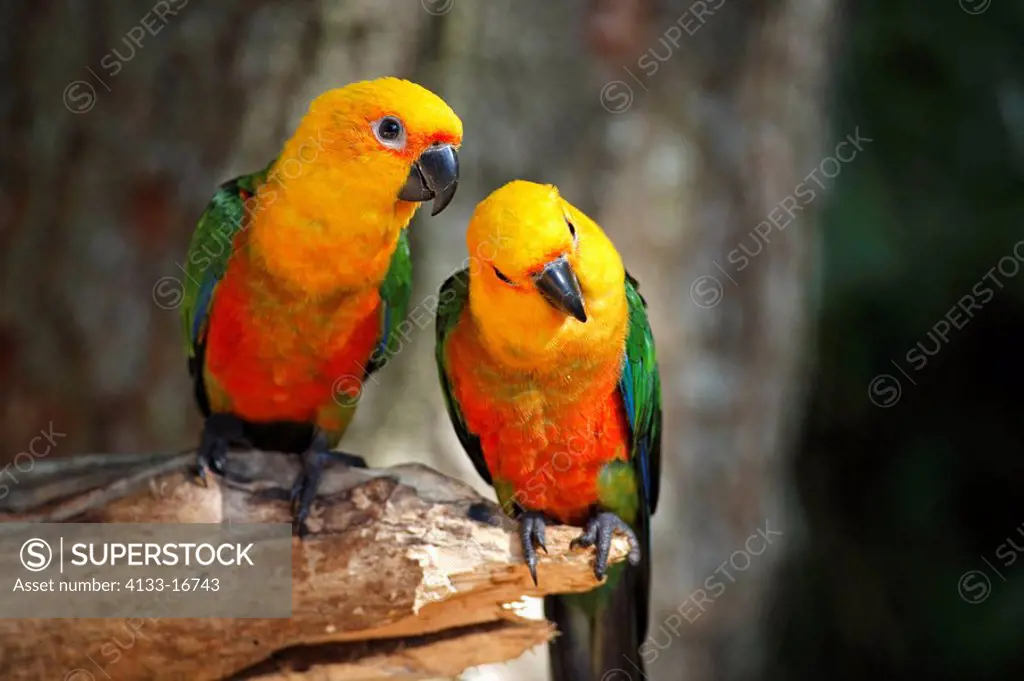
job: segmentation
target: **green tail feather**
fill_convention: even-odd
[[[647,677],[640,649],[646,638],[650,596],[650,535],[646,514],[640,514],[642,520],[634,530],[641,544],[642,562],[636,568],[624,562],[610,566],[607,583],[587,593],[547,597],[544,602],[546,618],[556,623],[559,633],[549,647],[552,680],[557,681],[646,681]]]

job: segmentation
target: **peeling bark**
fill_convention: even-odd
[[[535,587],[522,560],[517,534],[494,506],[495,526],[471,520],[467,514],[471,504],[487,503],[468,486],[418,464],[382,469],[327,469],[309,524],[311,534],[303,540],[293,539],[293,613],[290,619],[157,619],[145,622],[143,634],[116,660],[117,679],[400,679],[452,676],[471,666],[510,660],[554,636],[551,624],[519,616],[523,597],[590,590],[597,584],[592,571],[593,552],[568,548],[579,529],[554,525],[547,530],[547,549],[538,566],[540,585]],[[207,488],[196,484],[189,470],[195,455],[97,456],[42,462],[16,486],[0,508],[0,521],[153,522],[171,523],[290,522],[287,484],[299,470],[295,457],[265,452],[232,453],[225,478],[210,476]],[[89,658],[102,657],[95,649],[126,631],[124,619],[0,619],[0,676],[7,679],[63,678]],[[611,560],[622,560],[628,550],[625,538],[615,538]]]

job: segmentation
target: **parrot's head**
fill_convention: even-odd
[[[419,85],[390,77],[353,83],[318,95],[268,173],[267,186],[258,190],[252,241],[271,271],[303,291],[320,294],[379,283],[386,273],[399,236],[421,202],[432,201],[435,215],[451,202],[458,184],[459,171],[457,150],[462,140],[462,121],[440,97]]]
[[[457,150],[462,140],[462,122],[454,112],[439,96],[417,84],[393,76],[369,81],[361,81],[324,93],[315,99],[292,142],[304,143],[305,133],[319,141],[327,160],[336,162],[336,167],[359,173],[364,181],[359,187],[371,195],[391,204],[433,201],[432,215],[441,212],[451,201],[457,188],[459,171]]]
[[[617,251],[598,225],[562,197],[555,186],[515,180],[498,189],[476,207],[466,236],[470,257],[470,309],[493,347],[509,360],[538,358],[556,346],[578,346],[605,342],[608,336],[623,335],[625,327],[624,267]]]

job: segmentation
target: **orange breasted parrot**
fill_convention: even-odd
[[[503,510],[518,518],[523,554],[536,582],[537,547],[544,549],[545,523],[552,521],[584,527],[575,546],[596,546],[595,575],[608,581],[588,594],[547,597],[544,610],[562,632],[552,644],[550,657],[555,680],[598,681],[614,669],[618,678],[644,678],[639,648],[646,637],[650,578],[650,517],[656,507],[659,489],[661,419],[660,384],[654,344],[644,302],[613,245],[597,224],[561,197],[555,186],[515,181],[497,190],[476,207],[467,234],[471,266],[448,279],[442,287],[437,315],[436,361],[449,415],[462,444],[482,477],[493,486]],[[631,546],[628,562],[608,567],[608,550],[614,532],[626,534]]]
[[[198,455],[199,476],[205,480],[205,467],[223,474],[223,459],[231,444],[303,454],[303,470],[292,490],[295,529],[301,536],[325,464],[332,458],[359,464],[362,459],[332,451],[352,419],[363,380],[382,366],[400,344],[395,328],[405,317],[411,286],[411,262],[406,228],[420,202],[433,201],[433,215],[444,209],[452,199],[458,183],[457,149],[462,139],[462,122],[440,97],[418,85],[395,78],[384,78],[333,89],[317,97],[278,157],[263,169],[222,184],[201,217],[189,248],[182,316],[195,397],[206,420]]]

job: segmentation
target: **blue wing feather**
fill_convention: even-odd
[[[181,312],[185,340],[190,363],[197,357],[217,284],[224,275],[233,252],[235,235],[245,227],[246,213],[246,200],[254,194],[258,186],[263,183],[270,166],[256,173],[240,176],[220,185],[201,216],[191,241],[184,270],[186,275]]]
[[[208,309],[212,296],[214,290],[220,278],[209,270],[200,286],[196,302],[191,333],[191,341],[193,346],[198,342],[200,333],[207,316]]]

